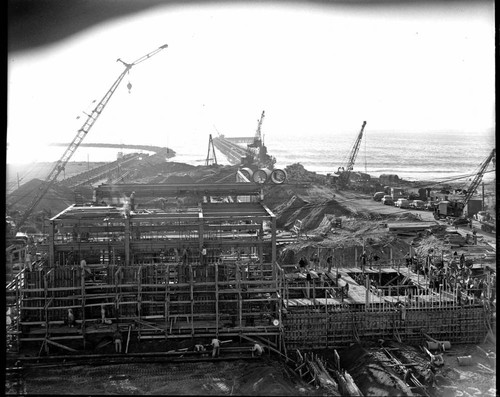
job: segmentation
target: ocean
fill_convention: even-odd
[[[385,173],[397,174],[401,178],[409,180],[435,180],[439,182],[451,180],[464,181],[477,173],[480,165],[488,156],[495,145],[495,133],[439,133],[404,133],[372,132],[366,127],[359,149],[354,168],[355,171],[364,172],[376,177]],[[268,153],[276,158],[276,167],[282,168],[295,163],[300,163],[308,170],[323,174],[332,173],[345,164],[359,132],[340,135],[289,135],[285,138],[271,133],[265,135],[264,142],[268,149]],[[184,161],[198,165],[207,157],[208,137],[203,144],[199,143],[203,150],[195,154],[190,153],[193,149],[193,142],[178,142],[172,147],[178,154],[172,161]],[[493,165],[490,164],[483,180],[490,183],[494,178]],[[218,163],[228,163],[220,152],[216,152]]]
[[[355,171],[364,172],[376,177],[385,173],[397,174],[401,178],[409,180],[435,180],[439,182],[450,180],[466,180],[477,173],[480,165],[487,157],[495,146],[495,133],[420,133],[372,132],[366,126],[354,167]],[[282,168],[295,163],[300,163],[308,170],[323,174],[332,173],[345,164],[360,130],[343,134],[315,135],[280,135],[270,132],[264,135],[264,142],[268,149],[268,153],[276,158],[276,167]],[[183,135],[167,134],[163,140],[152,143],[142,142],[123,142],[130,144],[149,144],[169,147],[176,152],[176,156],[168,161],[183,162],[194,165],[204,165],[208,151],[208,134],[199,134]],[[116,160],[118,151],[129,153],[135,150],[110,149],[79,147],[70,161],[91,162],[112,161]],[[64,153],[65,148],[52,146],[39,151],[40,156],[34,162],[55,161]],[[490,164],[483,180],[490,183],[494,178],[493,165]],[[230,164],[221,152],[216,150],[218,164]],[[242,136],[237,134],[226,134],[227,137]],[[86,143],[93,142],[89,138]]]

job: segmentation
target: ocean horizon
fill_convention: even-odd
[[[481,164],[487,157],[495,146],[495,133],[412,133],[372,132],[366,127],[359,149],[353,171],[364,172],[376,177],[382,174],[396,174],[401,178],[409,180],[436,180],[436,182],[449,180],[466,181],[477,173]],[[287,135],[285,139],[281,136],[270,133],[264,135],[264,142],[268,149],[268,153],[276,158],[276,168],[282,168],[297,163],[302,164],[307,170],[323,174],[333,173],[346,164],[350,152],[359,133],[358,131],[344,134],[302,135]],[[186,138],[181,136],[166,136],[164,142],[156,142],[150,144],[172,148],[176,152],[176,156],[165,161],[188,163],[195,166],[204,164],[208,151],[208,134],[201,136],[197,134]],[[79,147],[71,159],[72,162],[103,162],[116,160],[118,152],[129,153],[138,151],[130,149],[120,149]],[[39,159],[33,159],[33,163],[56,161],[64,154],[65,147],[47,146],[46,151],[41,149]],[[491,163],[483,180],[490,183],[494,178],[493,167]],[[230,164],[223,154],[216,149],[217,163],[222,164]],[[86,143],[94,143],[90,138]],[[149,144],[142,141],[136,144]]]

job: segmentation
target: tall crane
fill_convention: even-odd
[[[261,147],[261,146],[263,142],[261,130],[262,123],[265,115],[265,111],[263,111],[259,120],[258,119],[258,124],[256,132],[254,139],[254,142],[250,145],[247,146],[254,147]]]
[[[485,160],[480,164],[479,169],[471,183],[463,189],[464,196],[460,200],[449,202],[443,202],[442,206],[438,205],[435,209],[434,216],[437,219],[448,216],[457,217],[462,217],[467,206],[470,200],[479,186],[487,169],[489,164],[492,160],[495,165],[496,157],[496,150],[494,147]]]
[[[272,170],[276,161],[274,157],[269,155],[267,151],[267,147],[264,145],[262,132],[261,131],[262,123],[265,116],[265,111],[262,111],[261,117],[258,121],[257,129],[254,138],[253,143],[247,145],[247,153],[246,157],[242,161],[243,165],[249,167],[253,164],[258,167],[263,167]]]
[[[347,162],[345,166],[340,166],[335,174],[339,175],[339,185],[344,185],[348,184],[350,174],[353,169],[359,150],[360,145],[363,135],[364,129],[366,124],[365,120],[362,125],[361,129],[349,154]]]
[[[491,152],[485,160],[481,164],[478,172],[474,178],[469,186],[465,190],[465,194],[462,200],[463,209],[464,207],[465,209],[469,201],[480,184],[488,166],[492,159],[495,164],[496,153],[496,149],[494,147]]]
[[[20,220],[16,222],[16,233],[20,229],[42,199],[56,181],[60,173],[64,170],[67,163],[70,159],[98,118],[123,79],[132,67],[148,59],[169,46],[165,44],[153,51],[139,58],[135,61],[131,63],[126,63],[118,57],[117,62],[121,62],[125,67],[123,71],[118,77],[100,101],[89,115],[84,123],[77,133],[73,140],[65,151],[62,156],[57,162],[45,180],[41,185]],[[127,86],[130,91],[131,84],[129,83]]]

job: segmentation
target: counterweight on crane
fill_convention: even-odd
[[[120,62],[126,67],[112,85],[88,117],[62,156],[57,162],[45,180],[40,186],[34,197],[30,203],[27,209],[22,216],[16,223],[16,233],[20,229],[50,188],[52,187],[60,173],[64,170],[67,163],[70,159],[98,118],[123,79],[132,67],[148,59],[169,46],[166,44],[139,58],[135,61],[131,63],[127,63],[118,58],[116,62]],[[131,88],[129,83],[129,90]]]
[[[345,166],[340,166],[335,174],[339,175],[339,185],[344,186],[348,184],[351,171],[352,171],[359,151],[360,145],[363,135],[364,129],[366,124],[365,120],[362,125],[361,129],[349,154],[347,162]]]

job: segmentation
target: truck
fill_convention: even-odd
[[[492,217],[491,214],[485,211],[481,211],[474,215],[474,219],[478,221],[481,225],[481,230],[491,233],[496,232],[496,222],[495,218]]]

